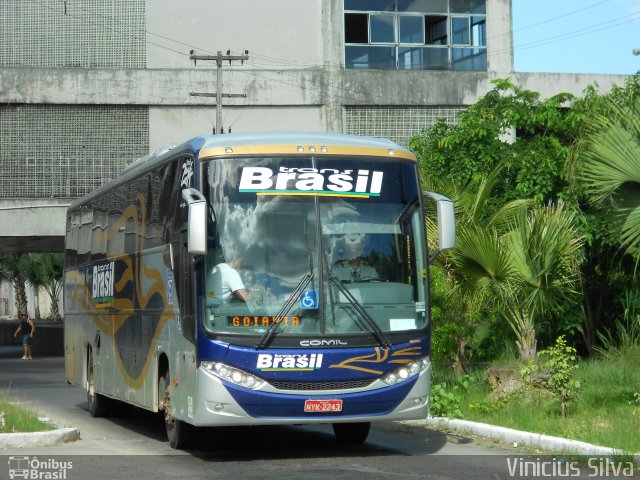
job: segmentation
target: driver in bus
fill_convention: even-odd
[[[247,302],[249,297],[243,281],[238,270],[241,266],[244,259],[243,256],[238,256],[229,261],[220,263],[211,270],[211,284],[212,291],[207,292],[207,297],[212,297],[221,303],[229,303],[233,301]]]
[[[367,263],[364,254],[365,234],[347,234],[336,240],[333,246],[333,257],[339,259],[335,263],[332,272],[334,277],[343,282],[360,282],[365,281],[378,280],[379,276],[374,266]]]

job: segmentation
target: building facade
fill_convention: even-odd
[[[15,226],[0,237],[0,250],[60,251],[64,232],[64,213],[70,200],[86,194],[118,174],[127,163],[166,144],[214,131],[312,130],[382,136],[406,145],[412,135],[441,118],[454,122],[456,114],[491,89],[491,79],[510,77],[515,83],[548,96],[563,91],[578,93],[596,80],[604,90],[625,77],[513,73],[511,0],[274,0],[266,2],[247,0],[152,0],[15,0],[0,2],[0,218],[1,223]],[[215,97],[190,95],[194,93],[214,94],[218,88],[222,96],[221,125],[217,125]],[[226,58],[246,56],[246,60],[191,60],[191,56],[219,54]]]

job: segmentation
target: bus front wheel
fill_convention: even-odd
[[[335,436],[338,441],[344,443],[357,444],[365,442],[368,436],[370,429],[370,422],[363,422],[361,423],[336,423],[332,424]]]
[[[159,406],[161,406],[163,413],[166,432],[170,446],[175,449],[182,449],[187,448],[189,443],[191,430],[190,425],[173,417],[171,411],[171,395],[169,386],[170,378],[168,371],[165,376],[159,378],[158,385]]]

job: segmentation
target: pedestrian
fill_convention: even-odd
[[[24,353],[22,357],[23,360],[28,360],[32,359],[31,344],[31,339],[33,338],[35,331],[35,326],[33,322],[26,313],[19,314],[20,323],[14,334],[14,338],[18,338],[17,337],[20,332],[22,335],[22,344],[24,349]]]

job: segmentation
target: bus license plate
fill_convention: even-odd
[[[342,412],[342,400],[337,399],[333,400],[305,400],[304,411],[307,412]]]

